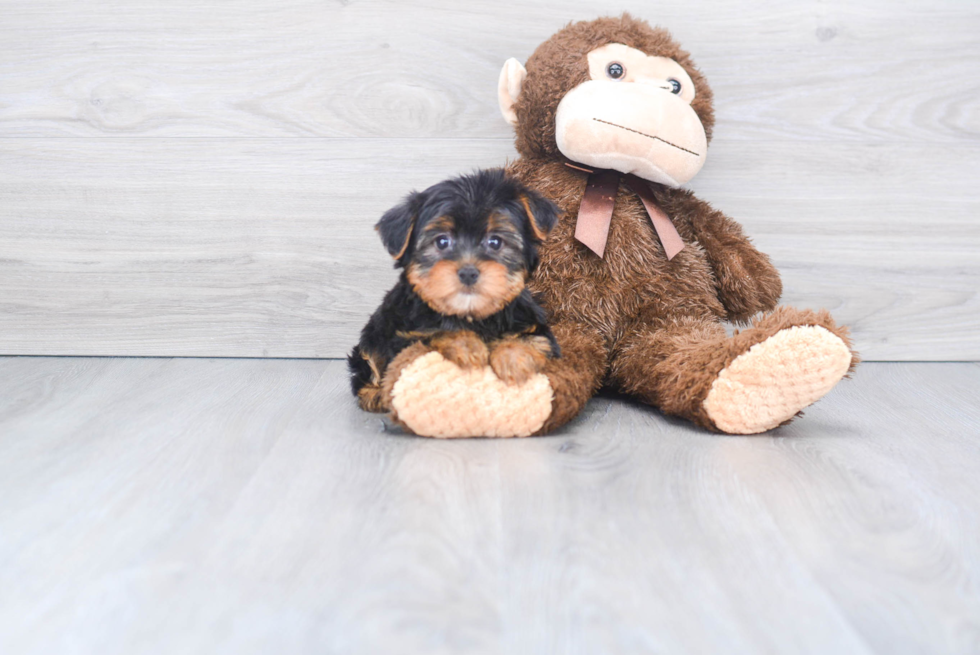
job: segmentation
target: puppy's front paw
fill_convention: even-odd
[[[358,391],[357,395],[359,407],[365,411],[379,413],[388,411],[390,408],[385,405],[381,386],[377,384],[367,384]]]
[[[485,343],[474,332],[464,330],[456,332],[446,332],[438,335],[431,340],[431,346],[446,359],[465,369],[477,368],[487,365],[489,358],[489,351]]]
[[[506,339],[496,343],[490,356],[490,364],[498,378],[507,384],[520,385],[542,370],[546,362],[550,347],[546,339],[538,337],[532,337],[528,339]]]

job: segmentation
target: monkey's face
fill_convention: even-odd
[[[705,163],[707,143],[704,127],[691,105],[695,97],[695,86],[687,72],[672,59],[647,55],[636,49],[613,43],[593,50],[587,55],[590,79],[569,91],[559,104],[556,116],[556,141],[560,152],[573,161],[600,168],[611,169],[670,186],[679,186],[692,179]]]
[[[515,127],[517,149],[523,157],[569,160],[597,168],[607,168],[672,186],[685,184],[703,167],[713,124],[712,92],[691,59],[667,31],[625,14],[569,24],[539,46],[527,61],[527,68],[514,58],[506,62],[499,78],[498,97],[503,115]]]

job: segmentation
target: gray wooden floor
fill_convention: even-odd
[[[980,649],[980,372],[978,364],[866,364],[800,420],[770,436],[721,438],[620,399],[597,397],[578,420],[555,436],[534,439],[441,441],[407,437],[355,408],[338,361],[291,360],[4,358],[0,360],[0,652],[5,653],[689,653],[977,653]]]

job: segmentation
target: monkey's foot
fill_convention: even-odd
[[[398,376],[388,392],[393,419],[418,435],[441,438],[470,437],[528,437],[541,428],[552,412],[552,389],[548,378],[542,373],[534,374],[521,384],[507,384],[499,379],[489,365],[465,370],[447,360],[438,352],[432,351],[412,359],[398,370],[400,363],[394,362],[387,372]]]
[[[703,403],[703,408],[719,430],[733,434],[755,434],[777,427],[826,394],[850,369],[853,355],[847,343],[827,329],[816,325],[801,325],[783,329],[755,345],[734,359],[719,373]]]

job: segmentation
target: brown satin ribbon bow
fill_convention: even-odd
[[[594,170],[566,163],[569,167],[589,173],[588,179],[576,223],[575,238],[581,242],[602,258],[604,254],[616,197],[622,175],[618,171],[608,170]],[[625,183],[641,200],[649,216],[669,261],[685,247],[683,241],[667,215],[656,203],[648,182],[630,174],[625,176]]]

